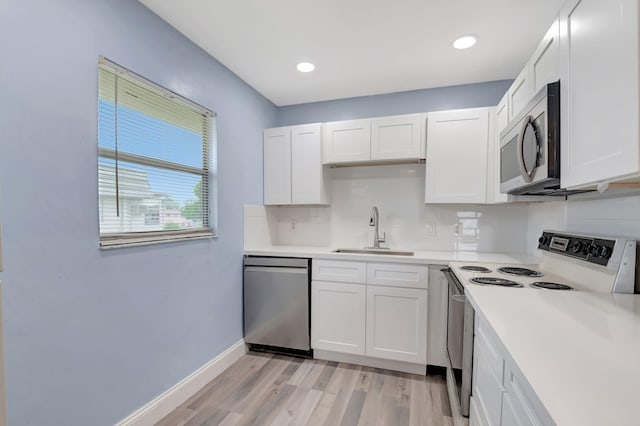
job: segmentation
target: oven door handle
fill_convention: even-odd
[[[466,303],[466,296],[462,294],[463,295],[453,295],[452,294],[451,299],[453,302],[462,303]]]
[[[453,290],[454,288],[457,294],[458,295],[464,295],[464,288],[460,282],[454,274],[450,268],[444,268],[440,270],[444,274],[448,281],[451,288],[451,283],[453,286]]]

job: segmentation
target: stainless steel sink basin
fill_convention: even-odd
[[[398,250],[384,249],[371,249],[365,248],[361,249],[347,248],[340,248],[332,251],[335,253],[362,254],[375,254],[384,255],[407,256],[413,256],[415,252]]]

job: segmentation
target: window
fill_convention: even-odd
[[[212,140],[215,115],[206,109],[147,80],[101,57],[99,67],[98,134],[99,159],[98,163],[100,239],[102,248],[170,241],[178,239],[210,238],[214,235],[211,220],[210,184],[215,176],[215,144]]]

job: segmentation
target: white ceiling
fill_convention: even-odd
[[[139,0],[278,106],[350,97],[514,78],[528,59],[557,14],[563,0],[230,0]],[[468,33],[480,35],[479,41],[474,48],[461,51],[452,48],[453,39]],[[296,71],[296,63],[308,60],[316,65],[316,72],[305,74]]]

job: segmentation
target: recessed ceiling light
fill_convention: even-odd
[[[315,70],[315,65],[309,62],[302,62],[297,64],[297,70],[301,72],[306,73],[311,72]]]
[[[466,49],[471,47],[475,45],[477,41],[478,37],[479,36],[473,35],[465,35],[455,40],[453,44],[453,47],[457,49]]]

